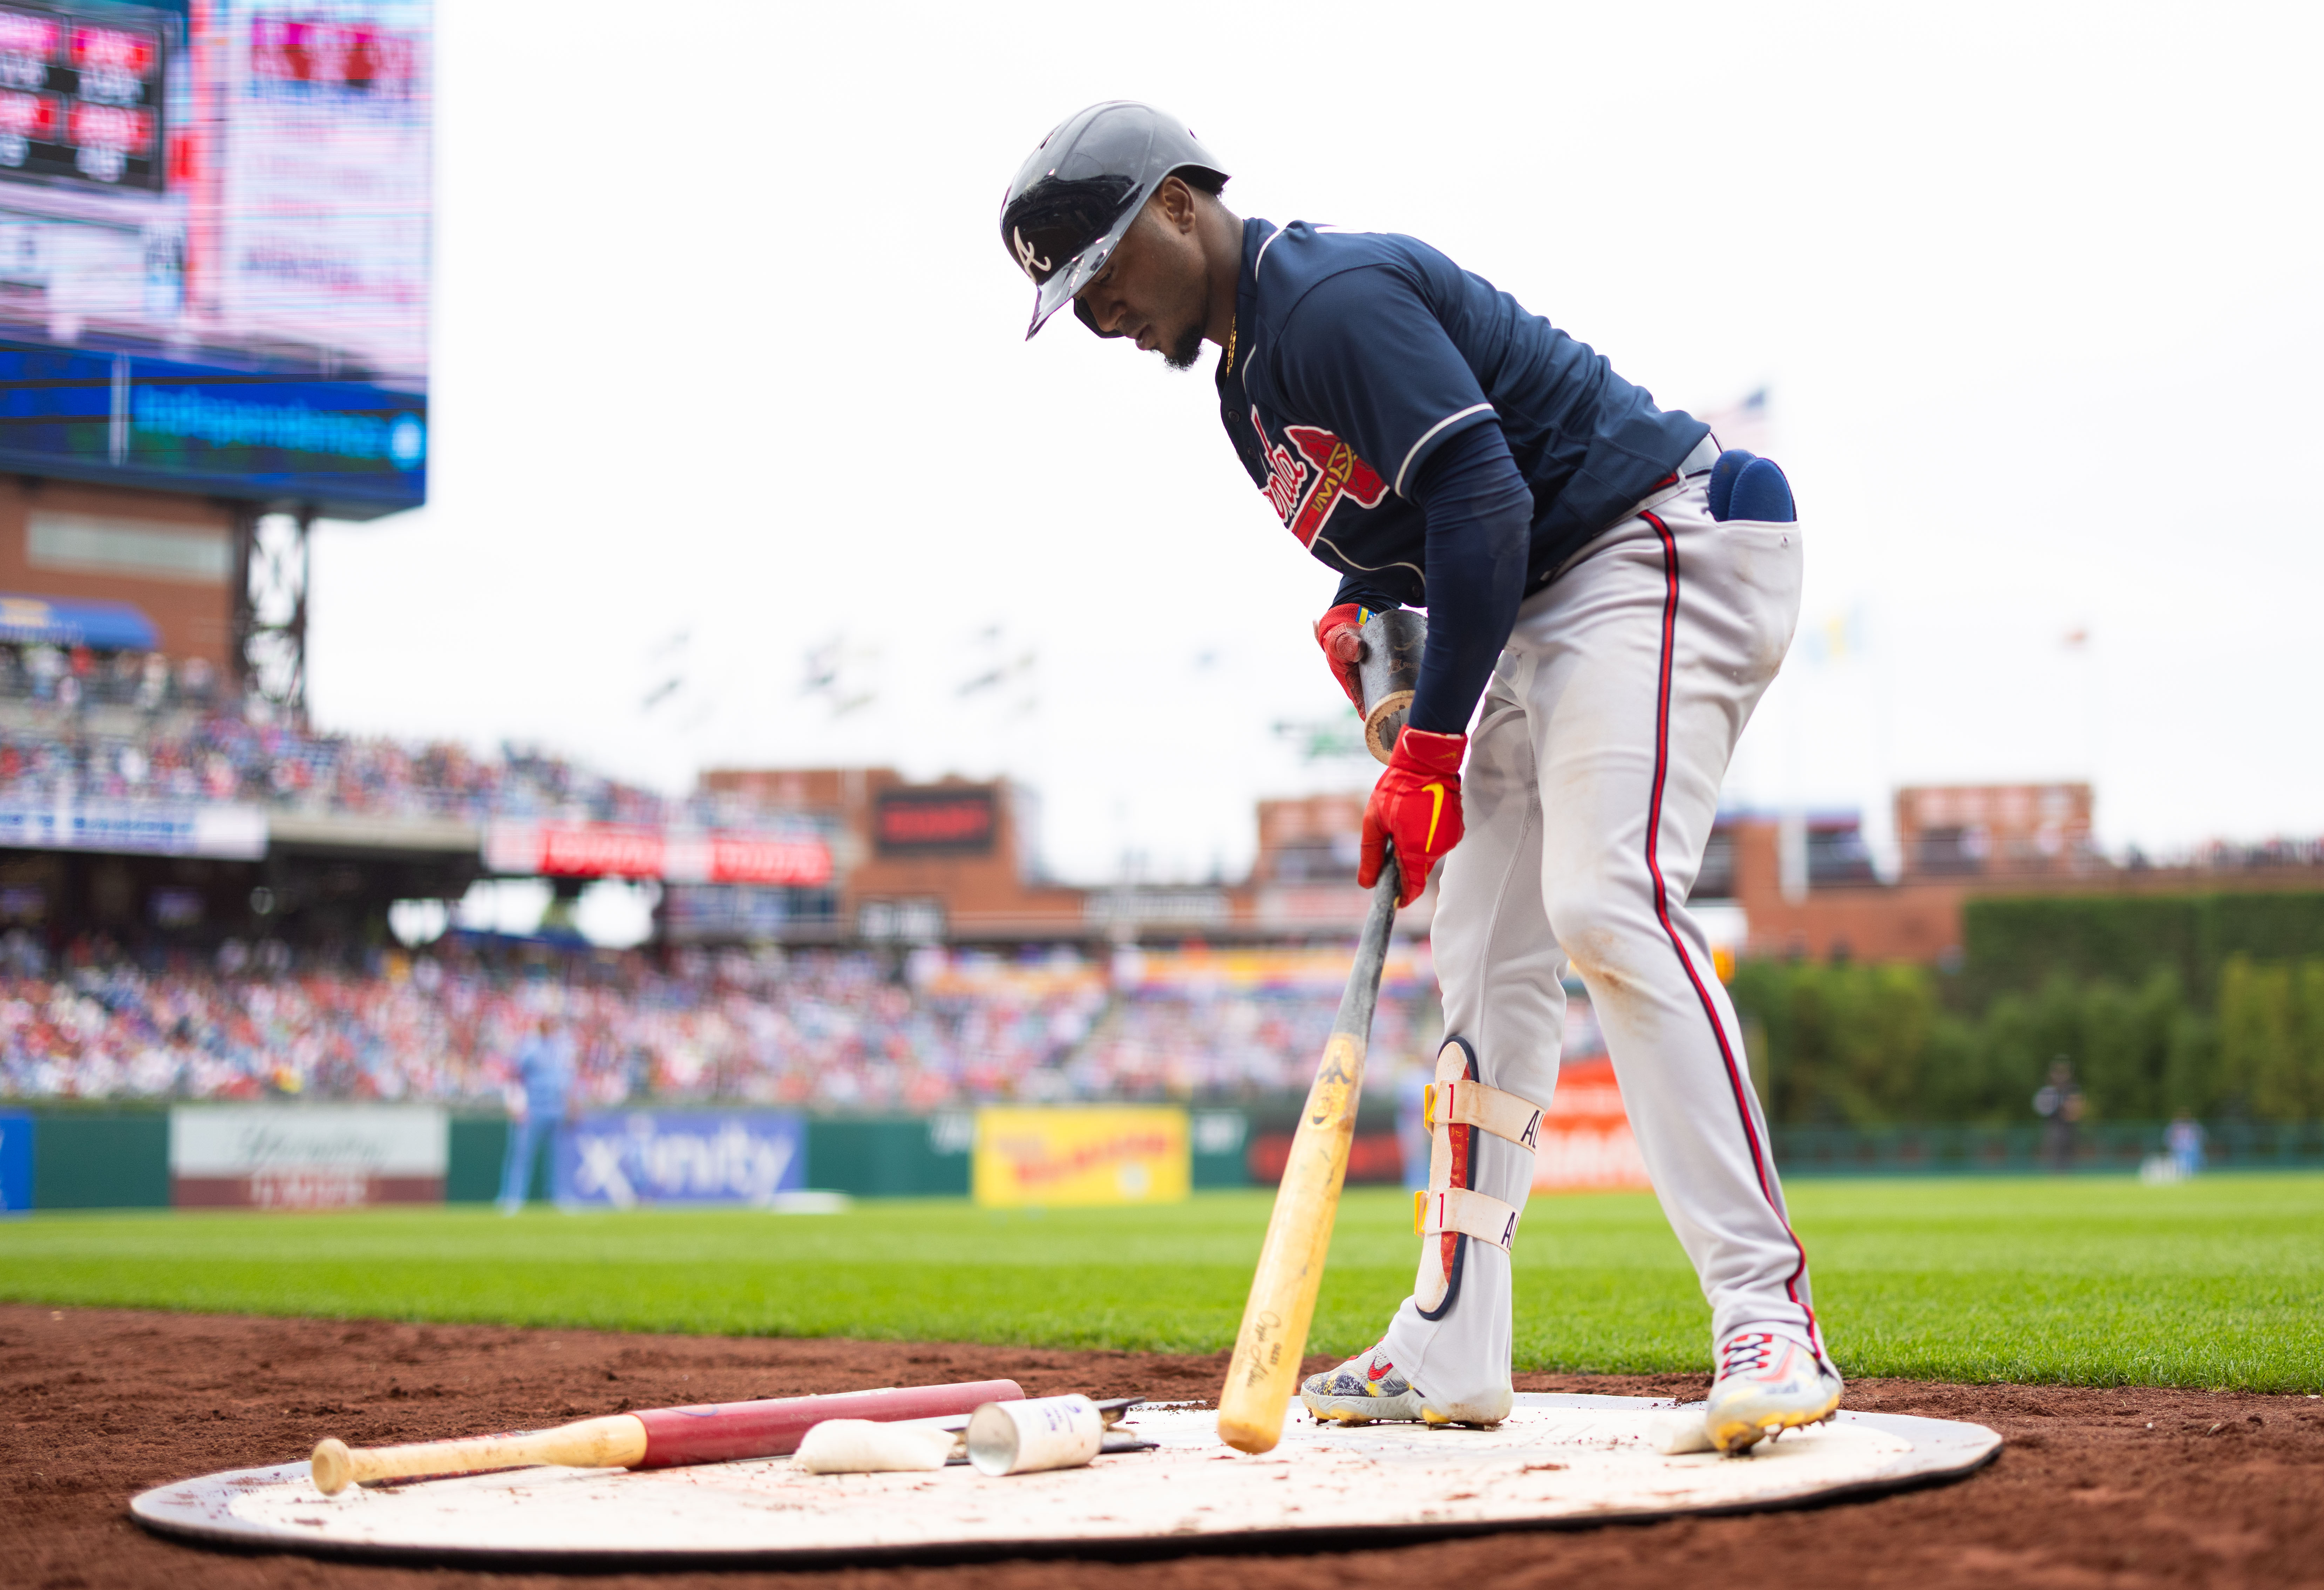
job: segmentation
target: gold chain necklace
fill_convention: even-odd
[[[1237,325],[1235,318],[1231,317],[1230,332],[1221,372],[1222,375],[1231,374],[1236,356],[1236,345]]]

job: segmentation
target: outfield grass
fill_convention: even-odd
[[[483,1208],[312,1215],[62,1213],[0,1224],[0,1299],[50,1303],[717,1333],[855,1336],[1204,1351],[1231,1344],[1271,1196],[1213,1193],[1168,1207],[1001,1214],[951,1201],[877,1203],[825,1218],[721,1212],[565,1216],[541,1209],[508,1220]],[[1794,1214],[1814,1261],[1818,1302],[1842,1368],[1859,1375],[2324,1391],[2324,1176],[2220,1176],[2166,1188],[2108,1179],[1807,1181],[1793,1188]],[[1519,1367],[1651,1372],[1707,1368],[1707,1316],[1688,1268],[1650,1196],[1614,1194],[1536,1198],[1519,1242]],[[1318,1350],[1353,1351],[1370,1343],[1408,1285],[1416,1250],[1404,1194],[1357,1188],[1343,1202],[1314,1335]]]

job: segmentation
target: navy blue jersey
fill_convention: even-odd
[[[1452,438],[1497,419],[1534,499],[1526,588],[1534,588],[1584,543],[1618,522],[1685,458],[1709,429],[1683,412],[1659,411],[1647,393],[1616,375],[1607,360],[1429,246],[1410,237],[1250,220],[1245,224],[1233,361],[1222,357],[1218,379],[1223,422],[1251,476],[1303,546],[1344,576],[1342,598],[1425,605],[1425,524],[1413,491],[1430,458]]]

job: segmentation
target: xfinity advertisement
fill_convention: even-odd
[[[567,1206],[628,1208],[649,1205],[763,1206],[806,1185],[805,1127],[802,1116],[779,1112],[618,1112],[585,1116],[559,1135],[555,1158],[555,1199]]]

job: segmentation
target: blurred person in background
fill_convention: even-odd
[[[1425,1119],[1425,1094],[1434,1075],[1416,1057],[1409,1057],[1396,1075],[1397,1122],[1396,1132],[1401,1155],[1404,1189],[1408,1193],[1425,1190],[1429,1186],[1431,1132]]]
[[[558,1031],[553,1016],[540,1015],[534,1031],[519,1045],[513,1058],[519,1089],[511,1101],[514,1105],[499,1201],[503,1215],[515,1215],[524,1206],[539,1148],[555,1141],[556,1131],[571,1118],[578,1103],[574,1092],[576,1065],[573,1040]]]
[[[2043,1122],[2043,1156],[2054,1172],[2070,1169],[2078,1151],[2079,1123],[2085,1109],[2085,1095],[2074,1080],[2071,1064],[2063,1054],[2055,1058],[2049,1069],[2048,1079],[2034,1096],[2033,1107]]]
[[[2182,1108],[2166,1127],[2164,1142],[2181,1178],[2193,1177],[2204,1168],[2204,1151],[2207,1135],[2204,1127]]]

